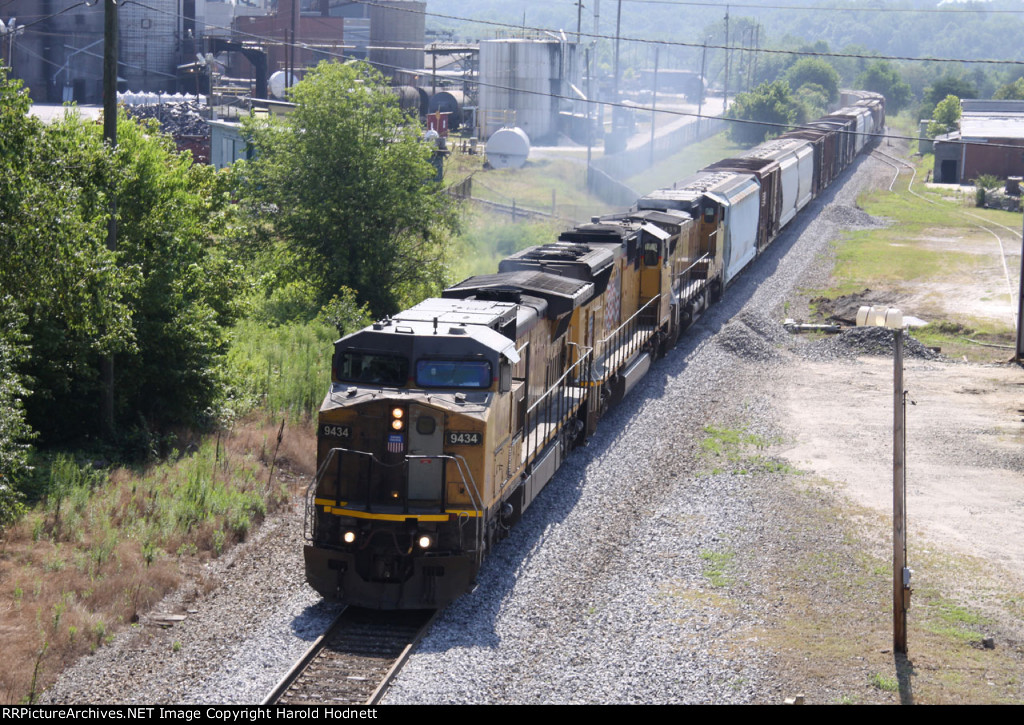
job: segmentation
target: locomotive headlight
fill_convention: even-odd
[[[391,424],[393,430],[400,431],[403,427],[403,421],[399,419],[394,419]]]
[[[343,535],[343,539],[345,543],[350,544],[354,543],[356,539],[356,532],[352,530],[347,530]]]
[[[404,411],[401,407],[396,407],[391,410],[392,419],[391,426],[393,430],[398,431],[402,430],[404,426],[403,416],[404,418]]]
[[[402,408],[397,407],[392,409],[392,415],[394,419],[400,419],[404,417],[404,412]]]
[[[417,538],[417,542],[420,548],[425,550],[430,548],[434,546],[434,536],[431,534],[420,534]]]

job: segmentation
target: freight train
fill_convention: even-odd
[[[336,341],[331,384],[318,414],[318,469],[307,492],[305,566],[307,582],[327,599],[375,609],[438,608],[471,589],[485,555],[524,514],[573,448],[593,433],[602,414],[630,391],[650,367],[812,199],[821,193],[884,128],[884,98],[874,93],[844,92],[840,110],[758,146],[739,157],[720,161],[673,185],[640,198],[630,212],[602,216],[561,234],[556,242],[523,250],[501,261],[497,274],[474,276],[405,311]]]

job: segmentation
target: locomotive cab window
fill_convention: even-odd
[[[370,383],[393,387],[400,387],[406,385],[408,377],[408,361],[403,357],[392,355],[347,350],[337,353],[335,364],[337,378],[342,382]]]
[[[416,362],[416,382],[419,387],[430,388],[456,388],[485,389],[490,387],[492,380],[491,362],[484,360],[444,360],[422,359]]]
[[[643,266],[652,267],[658,266],[661,255],[660,254],[660,242],[657,240],[649,240],[644,243],[643,252]]]

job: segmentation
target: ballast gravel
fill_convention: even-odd
[[[759,632],[787,611],[771,586],[778,562],[787,556],[787,487],[770,465],[752,470],[715,465],[702,444],[712,430],[742,425],[743,434],[769,441],[775,432],[767,381],[804,343],[781,329],[781,306],[797,284],[823,285],[831,268],[827,244],[847,225],[880,224],[855,207],[856,194],[889,171],[866,156],[806,212],[727,290],[725,296],[607,417],[586,446],[575,451],[508,537],[489,554],[475,590],[447,607],[392,685],[384,703],[724,703],[781,702],[787,696],[771,651],[759,643]],[[165,630],[151,617],[68,670],[43,697],[43,703],[259,703],[337,612],[303,583],[301,505],[292,510],[269,519],[253,539],[207,567],[208,593],[179,592],[156,609],[188,615]],[[841,337],[817,343],[821,356],[862,354],[861,346]]]

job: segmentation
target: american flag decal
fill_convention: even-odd
[[[402,453],[404,450],[404,434],[388,434],[387,448],[388,452],[395,453]]]

